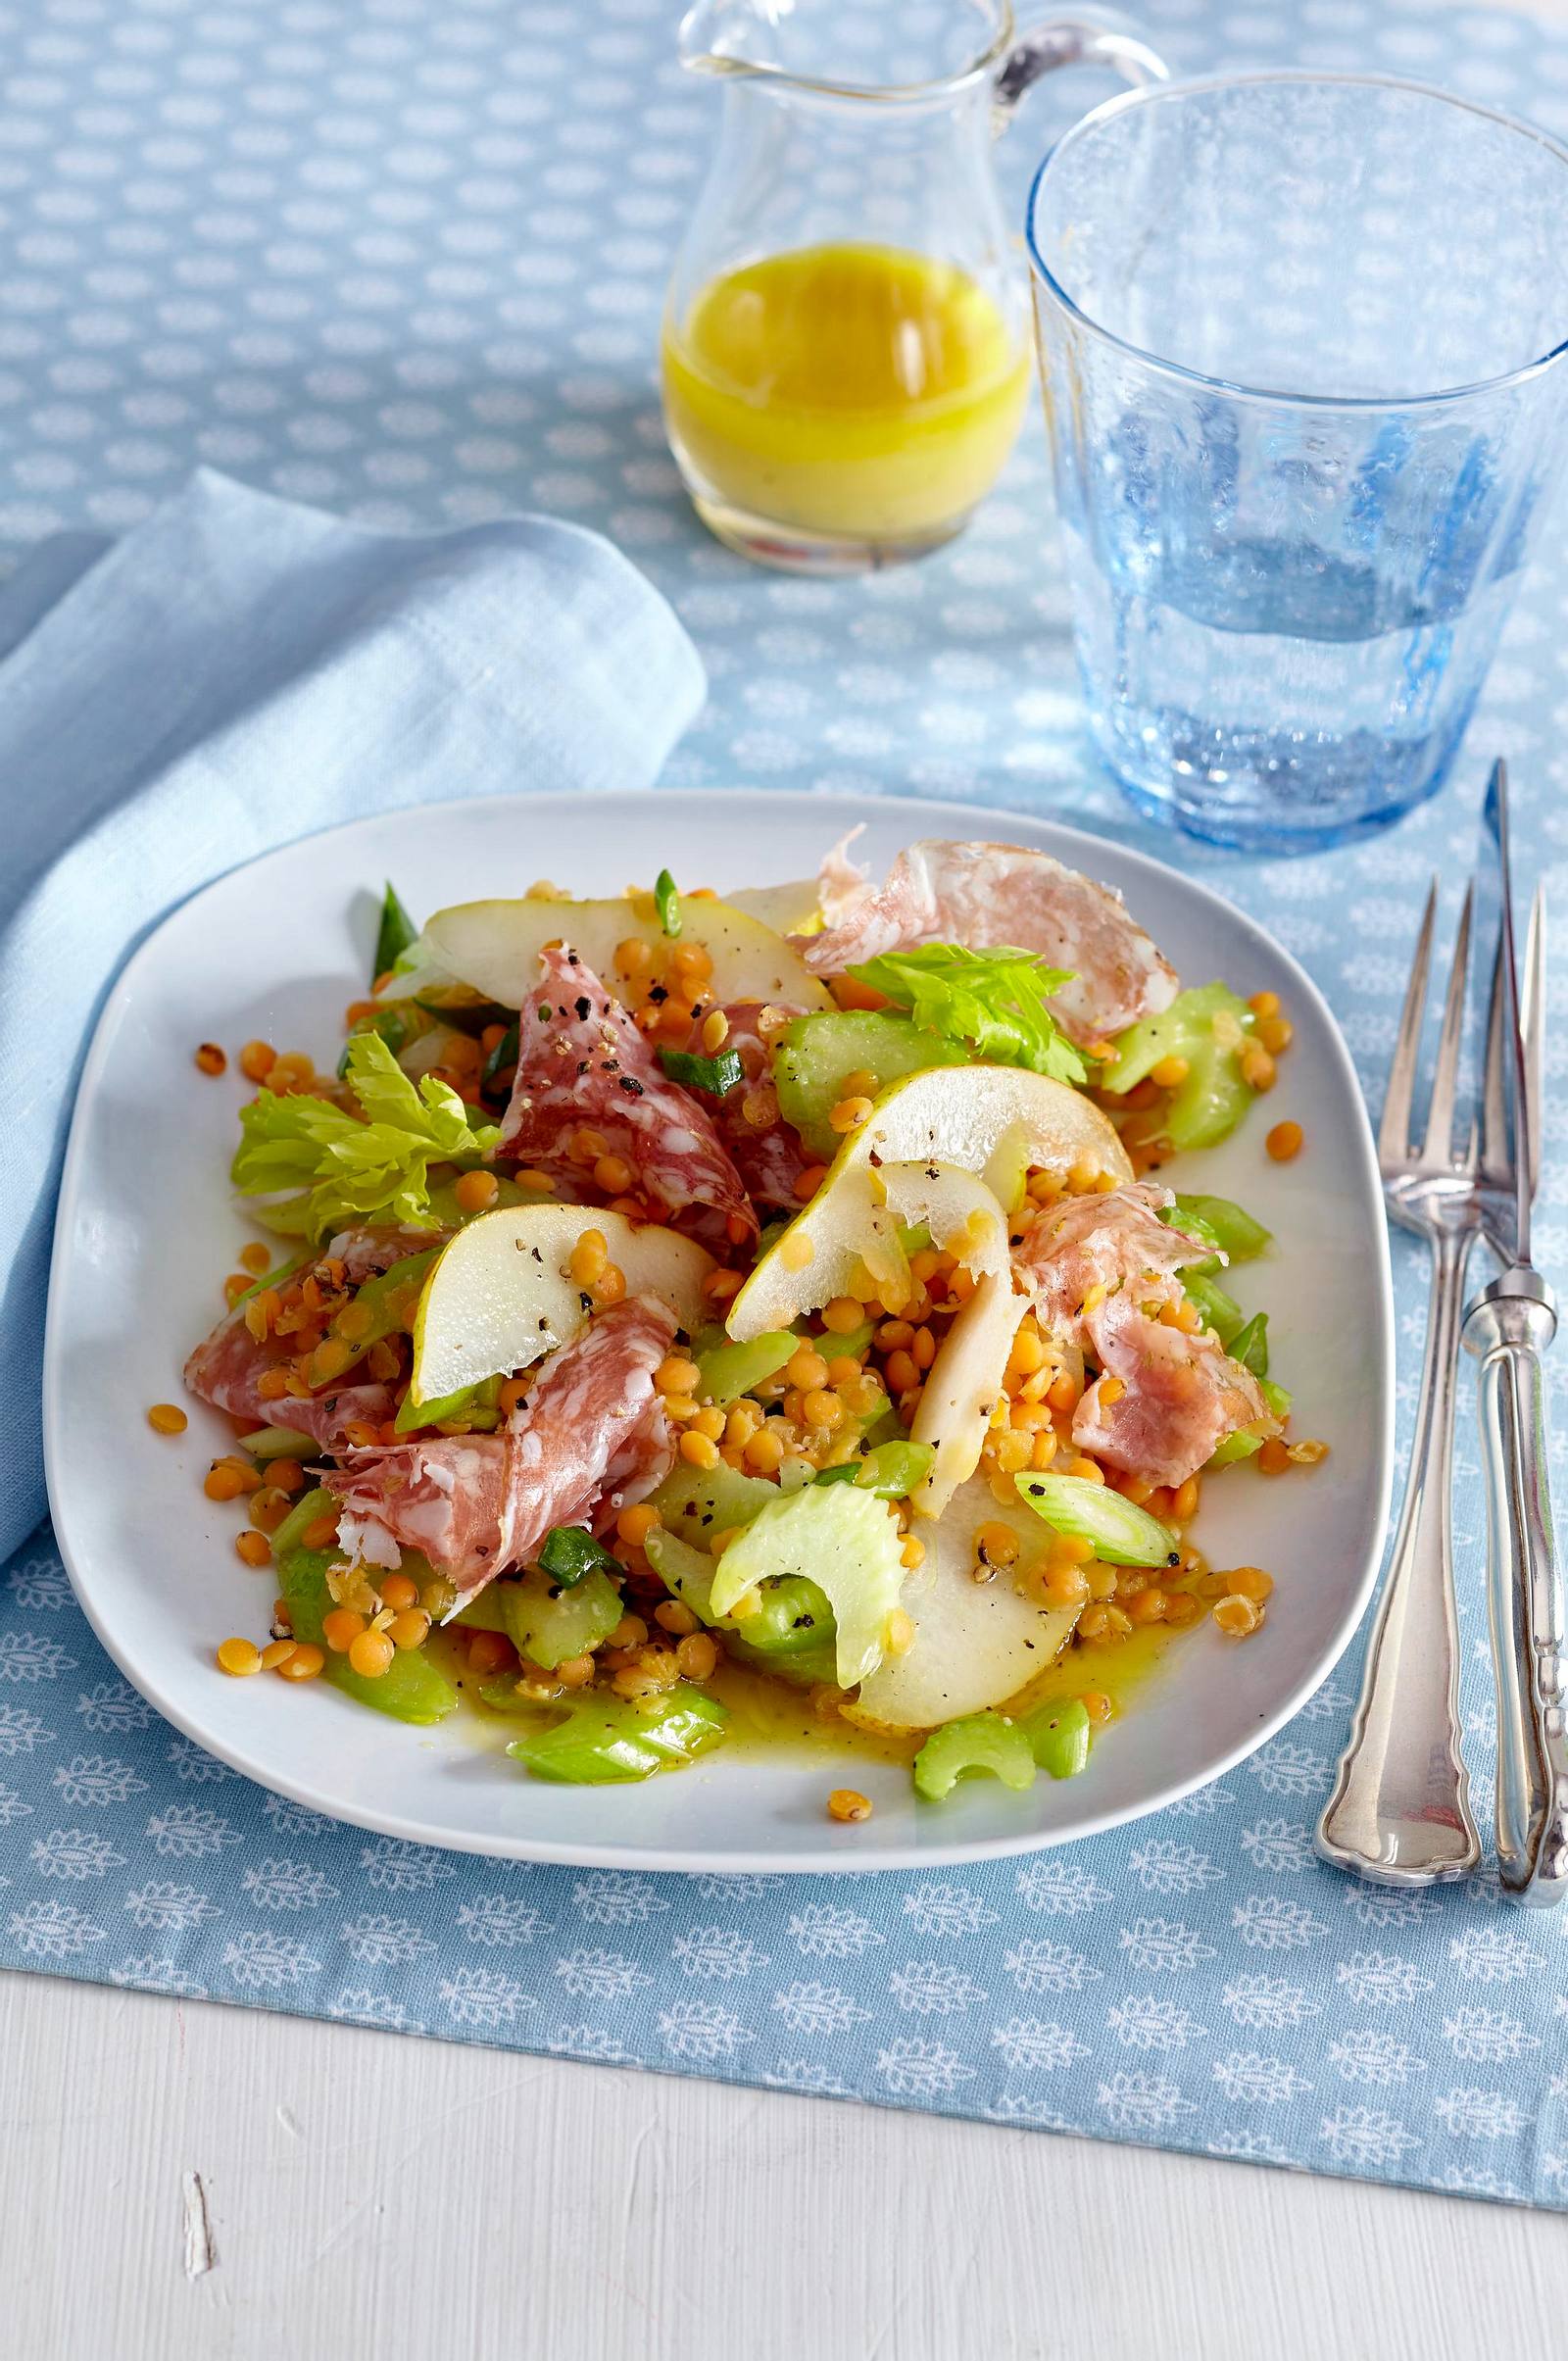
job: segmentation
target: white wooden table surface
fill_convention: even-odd
[[[1122,2361],[1545,2361],[1568,2350],[1568,2224],[1564,2217],[832,2102],[473,2049],[34,1977],[0,1976],[0,2353],[9,2361],[1021,2361],[1036,2355]],[[1568,15],[1568,0],[1536,0],[1540,16]]]

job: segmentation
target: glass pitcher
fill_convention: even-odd
[[[1108,66],[1134,86],[1166,78],[1160,59],[1111,21],[1056,21],[1016,37],[1008,0],[699,0],[679,28],[682,65],[725,83],[719,149],[673,267],[661,338],[664,416],[670,445],[700,516],[725,544],[761,563],[816,573],[849,573],[921,555],[957,534],[1004,466],[1017,430],[1030,371],[1026,284],[1002,219],[991,147],[1021,94],[1043,72],[1078,61]]]

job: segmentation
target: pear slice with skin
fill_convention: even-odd
[[[821,930],[820,882],[814,877],[765,887],[733,889],[724,896],[727,907],[749,914],[783,935],[795,935]]]
[[[521,1009],[539,986],[539,957],[547,944],[564,939],[612,992],[624,986],[615,959],[616,946],[632,938],[662,950],[668,947],[652,894],[638,894],[614,899],[574,901],[538,898],[482,901],[442,909],[431,917],[411,953],[414,985],[443,977],[460,981],[506,1008]],[[755,915],[717,901],[682,899],[679,942],[706,951],[713,965],[704,996],[718,1004],[760,1002],[808,1011],[828,1010],[836,1006],[826,988],[779,934]],[[395,995],[412,989],[407,970],[387,987]]]
[[[760,1259],[731,1305],[725,1326],[737,1342],[782,1328],[852,1289],[866,1268],[877,1282],[898,1271],[887,1242],[893,1225],[872,1181],[879,1165],[907,1162],[949,1164],[1011,1194],[1022,1165],[1063,1172],[1082,1162],[1121,1183],[1134,1177],[1127,1155],[1107,1118],[1082,1093],[1025,1069],[977,1064],[934,1069],[902,1078],[881,1095],[866,1121],[846,1139],[817,1193]]]
[[[627,1295],[646,1294],[669,1305],[679,1328],[692,1333],[706,1316],[702,1285],[715,1265],[702,1246],[664,1227],[634,1225],[609,1209],[544,1204],[500,1209],[471,1220],[446,1245],[430,1271],[416,1314],[411,1391],[416,1403],[435,1402],[493,1376],[517,1372],[581,1333],[591,1317],[591,1305],[567,1265],[585,1231],[596,1230],[606,1239],[611,1261],[623,1273]]]
[[[899,1603],[915,1625],[914,1641],[901,1655],[888,1654],[862,1682],[858,1702],[847,1708],[850,1718],[889,1728],[925,1729],[1014,1697],[1054,1662],[1071,1634],[1079,1610],[1048,1609],[1022,1593],[1017,1578],[1038,1569],[1050,1554],[1050,1534],[1025,1506],[997,1502],[984,1479],[975,1477],[960,1488],[942,1518],[923,1533],[926,1557],[904,1581]],[[974,1580],[980,1527],[999,1522],[1009,1526],[1020,1544],[1017,1561],[982,1583]]]
[[[1001,1393],[1009,1351],[1027,1303],[1013,1287],[1006,1218],[994,1193],[970,1172],[935,1163],[881,1164],[871,1175],[872,1188],[884,1192],[887,1208],[904,1224],[924,1222],[936,1247],[950,1251],[976,1281],[974,1292],[956,1314],[927,1376],[909,1439],[933,1447],[932,1464],[910,1498],[913,1512],[926,1518],[940,1516],[958,1486],[974,1474],[993,1410]]]

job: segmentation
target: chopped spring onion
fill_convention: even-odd
[[[564,1524],[551,1529],[537,1555],[537,1564],[561,1586],[571,1587],[592,1571],[600,1570],[620,1575],[625,1569],[585,1528]]]
[[[1017,1793],[1033,1785],[1037,1768],[1030,1741],[1021,1727],[994,1710],[988,1709],[953,1720],[932,1733],[914,1758],[912,1771],[915,1794],[926,1802],[945,1799],[962,1777],[987,1773]]]
[[[1020,1497],[1054,1530],[1091,1542],[1098,1555],[1113,1563],[1152,1566],[1173,1562],[1177,1547],[1172,1533],[1144,1509],[1106,1486],[1087,1478],[1024,1472],[1013,1479]]]
[[[683,929],[679,896],[671,873],[666,867],[659,873],[654,889],[654,897],[662,933],[669,939],[677,938]]]
[[[393,969],[401,957],[416,939],[419,931],[413,921],[391,883],[387,880],[379,922],[371,982]]]
[[[684,1087],[722,1097],[745,1080],[745,1068],[738,1053],[726,1048],[710,1058],[665,1048],[660,1051],[660,1060],[667,1077]]]

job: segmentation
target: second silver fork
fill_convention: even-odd
[[[1410,1117],[1429,978],[1439,885],[1433,881],[1403,1008],[1379,1134],[1379,1157],[1390,1213],[1429,1241],[1433,1266],[1428,1328],[1406,1496],[1374,1627],[1359,1702],[1332,1795],[1318,1826],[1317,1850],[1333,1864],[1379,1882],[1411,1888],[1464,1876],[1477,1867],[1482,1853],[1460,1746],[1457,1623],[1452,1569],[1450,1510],[1453,1428],[1467,1265],[1483,1217],[1475,1128],[1456,1156],[1452,1136],[1474,902],[1473,887],[1464,902],[1447,988],[1426,1132],[1419,1151],[1410,1142]]]

